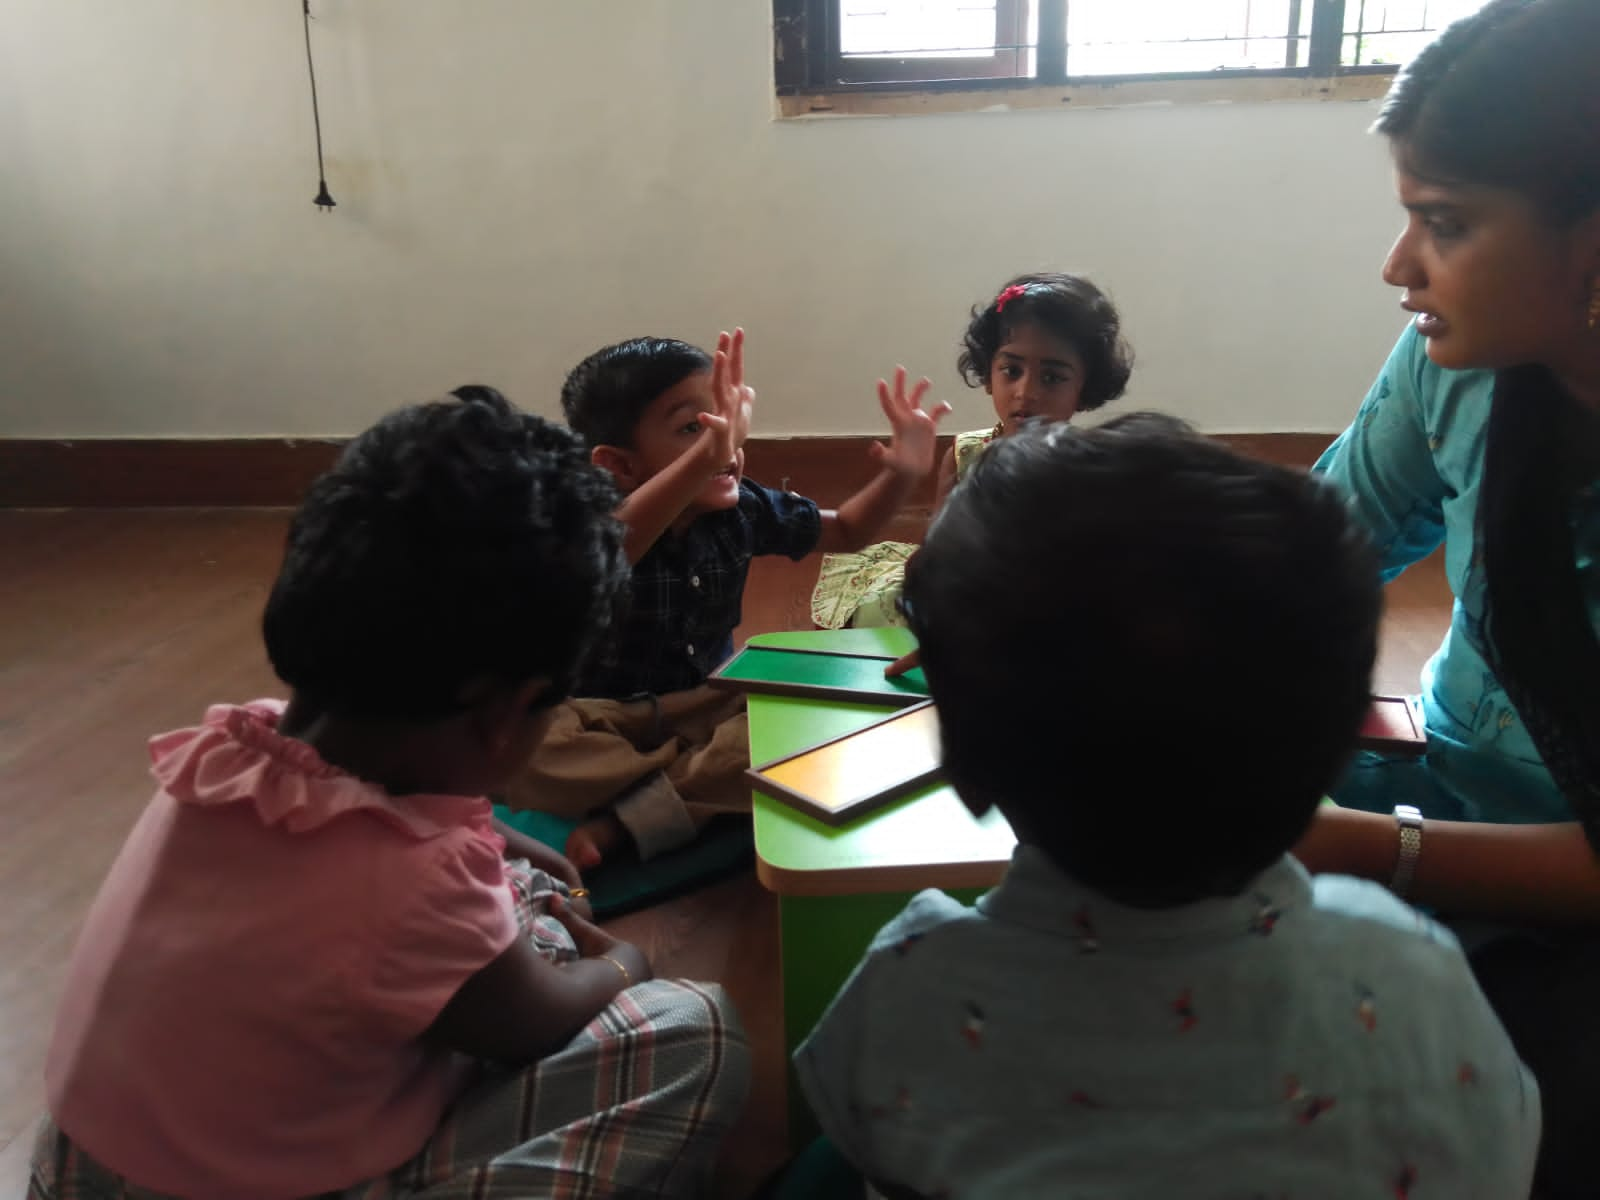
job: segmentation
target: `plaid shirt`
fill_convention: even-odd
[[[621,628],[589,665],[576,691],[577,696],[617,699],[685,690],[699,686],[732,652],[732,632],[742,619],[741,601],[750,561],[754,556],[783,554],[797,561],[814,551],[822,529],[817,505],[808,499],[741,480],[738,506],[698,517],[681,536],[665,533],[633,567],[631,608]]]

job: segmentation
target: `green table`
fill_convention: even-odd
[[[834,829],[760,792],[753,793],[753,809],[758,878],[779,897],[785,1044],[790,1054],[812,1028],[879,928],[919,890],[937,886],[968,902],[1000,879],[1016,842],[1009,826],[996,810],[981,820],[973,817],[949,787],[934,784],[856,822]],[[854,730],[893,711],[883,706],[750,694],[749,721],[752,762],[761,763]],[[750,639],[753,645],[900,655],[914,646],[914,638],[904,629],[861,629],[767,634]],[[794,1091],[791,1072],[790,1131],[802,1137],[810,1126],[807,1110]]]

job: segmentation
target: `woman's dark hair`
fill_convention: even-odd
[[[1155,908],[1237,893],[1296,842],[1349,757],[1369,701],[1382,591],[1373,552],[1333,488],[1302,473],[1243,457],[1172,418],[1141,412],[1089,429],[1035,425],[993,443],[944,506],[906,572],[905,608],[940,715],[945,773],[971,808],[1001,807],[1022,840],[1039,847],[1069,874],[1121,902]]]
[[[493,388],[469,385],[454,392],[455,399],[405,408],[382,419],[348,445],[333,468],[314,483],[289,529],[286,554],[262,620],[267,653],[280,679],[317,709],[349,716],[430,720],[461,710],[469,687],[485,679],[516,684],[543,677],[552,682],[540,703],[555,703],[567,694],[585,657],[609,626],[628,578],[620,527],[611,515],[620,499],[608,474],[590,465],[585,449],[570,431],[517,410]]]
[[[1017,329],[1030,324],[1075,347],[1083,357],[1086,376],[1078,411],[1091,411],[1122,395],[1132,371],[1132,350],[1122,338],[1120,316],[1110,299],[1094,284],[1073,274],[1038,273],[1019,276],[1008,282],[995,299],[973,308],[957,367],[970,387],[987,385],[995,355]]]
[[[1392,139],[1400,165],[1418,178],[1436,183],[1496,186],[1524,194],[1551,222],[1564,225],[1591,214],[1600,203],[1600,82],[1596,75],[1600,44],[1600,5],[1591,0],[1495,0],[1477,13],[1453,24],[1401,72],[1382,107],[1375,129]]]
[[[1600,848],[1600,645],[1588,616],[1576,562],[1571,520],[1576,488],[1600,476],[1600,460],[1591,441],[1572,435],[1580,410],[1543,363],[1498,372],[1490,420],[1477,519],[1487,587],[1486,637],[1489,660],[1565,796]],[[1521,194],[1551,226],[1568,227],[1600,210],[1600,4],[1593,0],[1498,0],[1449,28],[1400,75],[1376,126],[1393,140],[1402,168],[1433,183],[1493,186]]]
[[[714,359],[700,348],[674,339],[643,337],[608,346],[590,355],[568,374],[561,391],[561,405],[568,425],[591,446],[604,445],[632,448],[640,419],[652,401],[693,374],[711,369]]]

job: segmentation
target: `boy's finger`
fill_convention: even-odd
[[[923,377],[914,387],[908,401],[909,408],[915,409],[920,407],[923,399],[931,388],[931,380]]]
[[[885,668],[885,678],[896,678],[920,666],[920,647],[901,657]]]
[[[884,380],[880,379],[877,386],[880,404],[886,416],[893,422],[896,415],[896,406],[888,385]]]
[[[744,356],[745,332],[741,326],[734,330],[731,340],[730,357],[731,361],[730,380],[736,387],[744,384]]]
[[[714,403],[720,407],[723,393],[726,387],[728,374],[728,355],[726,350],[721,344],[719,339],[719,347],[713,357],[711,388]]]

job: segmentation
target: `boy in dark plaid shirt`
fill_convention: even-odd
[[[691,840],[702,823],[721,812],[749,812],[750,796],[742,775],[750,754],[743,697],[705,687],[706,677],[730,655],[750,559],[778,553],[797,560],[811,553],[858,549],[874,541],[935,464],[937,425],[949,406],[921,407],[930,383],[924,379],[907,393],[905,371],[898,369],[893,387],[879,381],[880,400],[891,425],[891,442],[872,446],[879,474],[835,511],[821,510],[809,499],[755,485],[742,475],[754,391],[744,383],[743,330],[721,335],[715,356],[673,339],[641,338],[604,348],[571,371],[561,397],[568,424],[590,444],[593,461],[611,472],[626,496],[616,515],[626,525],[625,549],[633,566],[632,606],[620,631],[594,657],[570,700],[557,710],[549,733],[507,800],[512,805],[582,819],[565,852],[581,868],[589,868],[630,841],[644,859]]]

